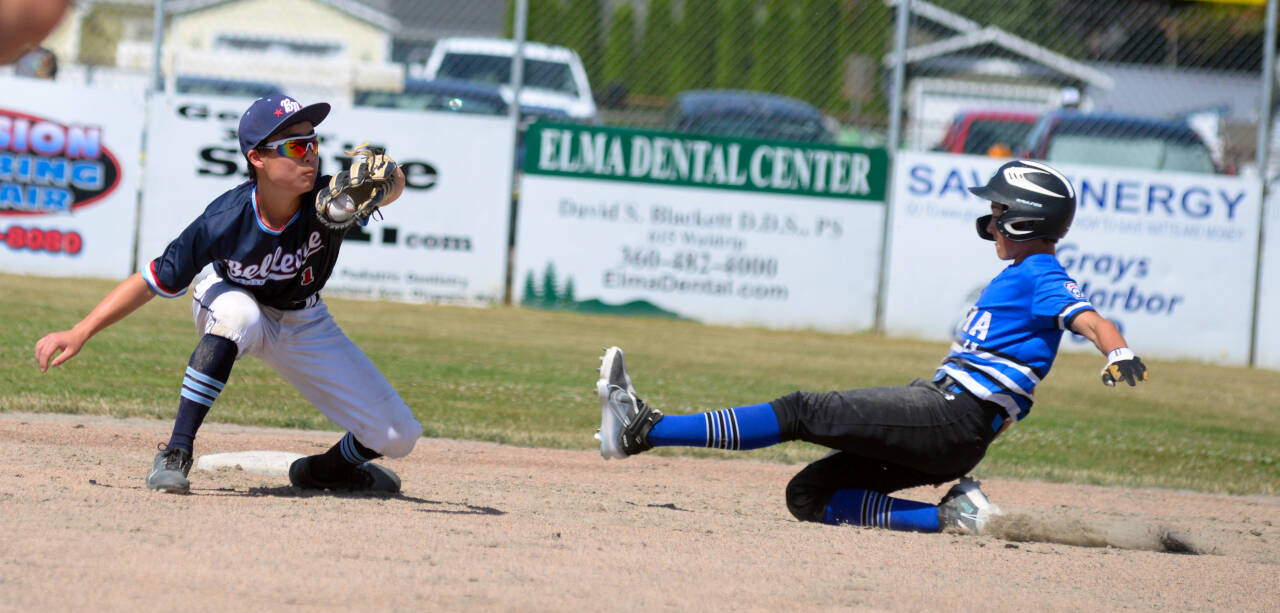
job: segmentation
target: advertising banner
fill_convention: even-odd
[[[525,173],[521,184],[512,293],[514,301],[534,307],[686,318],[707,323],[850,331],[868,328],[873,322],[887,161],[885,151],[562,124],[533,124],[526,138]]]
[[[140,140],[144,102],[143,94],[96,90],[28,78],[0,76],[0,271],[47,276],[71,276],[122,279],[131,274],[140,173]]]
[[[366,141],[385,147],[406,174],[405,194],[362,229],[353,230],[344,242],[338,264],[323,294],[419,302],[488,303],[504,299],[514,152],[510,121],[504,117],[337,106],[318,128],[321,174],[334,174],[350,166],[350,158],[345,152]],[[146,189],[143,199],[138,258],[144,263],[156,257],[216,196],[248,179],[247,163],[240,152],[236,135],[240,115],[253,101],[215,96],[165,96],[151,101]]]
[[[1259,290],[1258,331],[1256,341],[1256,366],[1280,370],[1280,183],[1273,182],[1268,189],[1267,218],[1264,222],[1264,234],[1263,253],[1260,264],[1261,281]]]
[[[1078,209],[1070,232],[1057,246],[1058,259],[1096,309],[1117,324],[1139,355],[1166,358],[1189,358],[1234,365],[1248,364],[1251,299],[1256,260],[1259,196],[1257,182],[1229,176],[1189,174],[1063,165],[1057,168],[1069,178],[1077,191]],[[1005,159],[925,153],[901,153],[895,166],[890,256],[885,319],[886,333],[947,341],[955,324],[987,283],[1009,263],[997,260],[994,243],[978,238],[974,219],[990,212],[990,204],[967,192],[969,187],[984,185]],[[1083,337],[1067,333],[1062,349],[1095,351]]]

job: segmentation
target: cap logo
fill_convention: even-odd
[[[280,105],[285,113],[293,113],[298,111],[301,109],[301,105],[297,101],[290,98],[284,98],[280,101]]]
[[[1003,170],[1003,175],[1005,179],[1009,184],[1022,189],[1049,196],[1060,198],[1066,197],[1065,195],[1056,193],[1045,188],[1031,181],[1027,175],[1039,173],[1040,174],[1050,174],[1050,173],[1036,168],[1020,167],[1008,167]]]

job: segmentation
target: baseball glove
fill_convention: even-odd
[[[371,147],[367,142],[356,146],[354,151],[345,152],[356,158],[349,170],[342,171],[332,176],[328,185],[317,193],[315,204],[318,218],[323,225],[334,230],[346,229],[357,223],[364,224],[379,208],[394,189],[396,162],[379,147]]]
[[[1119,348],[1112,351],[1108,356],[1108,363],[1101,372],[1101,378],[1103,383],[1108,386],[1115,386],[1117,382],[1122,381],[1133,387],[1138,382],[1142,382],[1148,379],[1147,369],[1140,359],[1128,348]]]

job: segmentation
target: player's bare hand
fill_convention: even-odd
[[[46,372],[50,366],[56,367],[78,354],[87,339],[73,330],[67,330],[48,334],[37,342],[35,348],[35,355],[38,366],[42,372]]]

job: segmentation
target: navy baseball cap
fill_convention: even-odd
[[[304,107],[292,97],[280,93],[257,99],[242,116],[239,123],[238,134],[242,154],[247,156],[248,152],[264,142],[273,133],[288,126],[304,121],[309,121],[317,126],[327,117],[331,108],[328,103],[317,103]]]

